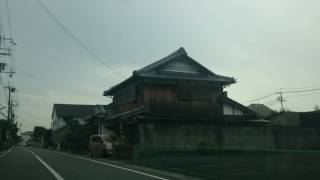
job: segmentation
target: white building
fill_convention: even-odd
[[[95,113],[95,109],[101,105],[89,105],[71,104],[55,104],[53,105],[52,118],[52,127],[53,131],[57,130],[65,126],[66,125],[66,121],[71,120],[76,120],[82,125],[86,123],[85,118]]]

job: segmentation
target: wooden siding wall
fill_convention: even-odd
[[[135,92],[134,97],[132,100],[122,104],[119,104],[115,106],[117,111],[121,113],[121,112],[125,112],[141,106],[142,102],[142,94],[141,85],[137,84],[133,84],[135,85],[132,85],[135,90],[133,91]]]
[[[155,115],[174,115],[190,117],[210,117],[222,115],[222,104],[218,97],[219,88],[211,90],[212,87],[199,87],[199,89],[204,88],[208,88],[212,91],[212,95],[210,100],[203,101],[197,100],[183,100],[179,99],[179,85],[161,85],[145,84],[143,87],[143,103],[150,108],[150,112]],[[194,93],[204,92],[201,90],[197,91],[191,91],[193,97],[202,96]]]
[[[113,100],[116,105],[126,104],[126,103],[134,101],[136,98],[136,90],[134,85],[131,85],[123,89],[116,94],[114,96]]]

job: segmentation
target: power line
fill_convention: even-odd
[[[278,103],[278,101],[276,101],[273,103],[266,106],[270,107]]]
[[[320,88],[307,89],[299,88],[291,88],[294,89],[302,89],[304,90],[299,90],[287,91],[283,91],[275,92],[268,94],[264,96],[259,97],[248,101],[246,103],[259,101],[260,100],[270,97],[277,94],[282,94],[280,93],[284,94],[299,93],[305,92],[320,91]],[[312,87],[316,87],[318,86],[314,86]]]
[[[301,90],[291,91],[284,91],[281,93],[296,93],[307,92],[316,91],[320,91],[320,88],[316,88],[312,89]],[[281,92],[277,92],[275,93],[279,93]]]
[[[78,38],[63,24],[58,20],[40,0],[34,0],[53,20],[70,36],[73,40],[89,54],[93,57],[93,59],[102,64],[110,71],[116,75],[122,78],[124,78],[122,75],[109,66],[97,55],[89,48]]]
[[[276,90],[273,90],[265,93],[257,94],[256,96],[252,96],[247,102],[249,102],[253,100],[253,99],[257,99],[264,96],[267,96],[274,93]]]
[[[291,102],[287,101],[286,102],[291,105],[296,109],[299,110],[303,110],[302,109]]]
[[[306,86],[302,87],[288,88],[282,88],[288,90],[302,89],[316,88],[319,88],[320,86],[320,85],[316,85],[312,86]]]
[[[21,113],[18,114],[22,113],[20,114],[25,114],[31,117],[31,119],[29,119],[30,121],[38,123],[42,123],[46,121],[42,121],[41,119],[46,119],[48,118],[43,118],[39,116],[37,116],[31,113],[32,112],[25,111],[20,108],[20,109],[17,111]],[[47,122],[49,122],[48,120]]]
[[[92,99],[93,98],[94,98],[98,100],[98,98],[94,97],[93,96],[93,95],[86,94],[76,90],[62,86],[60,84],[50,81],[47,80],[36,76],[36,75],[33,74],[25,71],[18,67],[19,71],[23,73],[31,78],[36,79],[40,81],[44,82],[50,85],[55,87],[62,88],[76,94],[83,96],[85,96]],[[99,100],[101,100],[100,98]]]
[[[246,102],[247,103],[251,102],[255,102],[261,100],[275,95],[277,93],[273,93],[257,98],[254,99]]]
[[[289,96],[285,98],[295,98],[307,96],[313,95],[320,94],[320,92],[316,92],[318,93],[312,93],[300,95],[294,96]]]
[[[263,103],[264,105],[269,106],[270,106],[270,104],[278,103],[278,100],[277,99],[273,99],[273,100]]]

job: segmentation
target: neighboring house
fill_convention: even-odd
[[[255,119],[259,116],[256,113],[245,106],[235,101],[230,98],[226,97],[228,96],[224,96],[222,97],[223,107],[223,113],[224,117],[234,118],[234,117],[238,118],[239,116],[248,118],[249,119]],[[226,92],[225,93],[226,95]]]
[[[282,112],[277,114],[276,114],[270,117],[270,119],[274,124],[282,126],[296,126],[296,127],[300,126],[300,123],[299,112]]]
[[[296,127],[315,128],[320,128],[320,111],[312,111],[310,112],[282,112],[271,117],[271,120],[274,124],[282,126],[292,126]]]
[[[57,130],[65,126],[67,120],[76,120],[82,125],[86,123],[83,118],[94,113],[94,110],[97,105],[89,105],[71,104],[55,104],[53,105],[52,116],[52,127],[53,131]]]
[[[249,109],[256,113],[260,116],[264,118],[267,118],[271,116],[276,113],[276,112],[265,105],[263,104],[249,104],[251,105],[247,106]]]
[[[98,128],[91,133],[95,134],[99,133],[104,133],[102,127],[101,129],[100,122],[103,117],[105,119],[106,112],[105,108],[108,106],[102,105],[93,105],[71,104],[55,104],[53,105],[52,116],[52,139],[55,144],[58,144],[65,139],[65,136],[68,131],[67,126],[67,121],[79,121],[77,122],[81,125],[85,125],[87,123],[92,123],[93,126]]]
[[[210,127],[214,128],[216,123],[229,123],[254,124],[265,123],[266,121],[259,121],[256,114],[246,107],[227,97],[226,92],[222,92],[224,88],[236,82],[235,78],[219,75],[214,73],[187,55],[187,53],[182,47],[180,49],[166,57],[139,70],[133,72],[132,76],[115,86],[104,92],[104,96],[111,96],[114,100],[109,106],[109,110],[107,118],[103,121],[104,127],[111,131],[124,134],[128,137],[131,144],[144,144],[148,143],[169,144],[175,144],[175,140],[189,142],[186,138],[193,136],[199,136],[198,140],[190,141],[191,144],[199,143],[199,141],[208,138],[208,133],[213,133],[208,129],[202,131],[201,129]]]

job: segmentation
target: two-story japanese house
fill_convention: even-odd
[[[190,142],[187,137],[207,133],[203,131],[215,131],[212,129],[203,129],[203,127],[214,127],[220,124],[231,123],[256,123],[257,118],[256,114],[244,106],[227,97],[227,93],[222,90],[237,81],[233,78],[219,75],[214,73],[187,55],[189,54],[182,47],[168,56],[140,69],[133,72],[132,76],[115,86],[104,92],[104,96],[111,96],[113,100],[107,119],[103,123],[106,128],[115,132],[124,134],[128,137],[131,144],[173,144],[178,142],[183,143],[198,143],[200,142]]]

